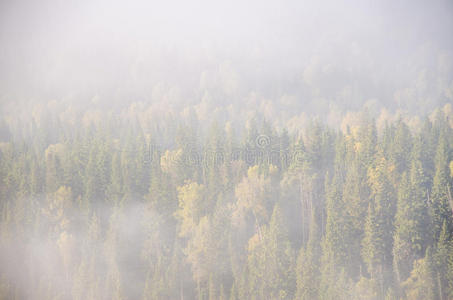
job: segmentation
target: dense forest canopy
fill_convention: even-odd
[[[453,198],[453,109],[449,103],[412,128],[401,117],[379,129],[367,110],[353,114],[355,122],[347,123],[344,132],[312,119],[304,129],[289,134],[286,129],[278,130],[266,122],[252,121],[239,132],[215,122],[203,129],[204,123],[179,124],[160,122],[158,127],[150,126],[153,116],[139,111],[129,111],[121,117],[98,112],[98,121],[86,117],[62,120],[49,108],[42,119],[35,118],[29,123],[22,121],[4,130],[9,139],[1,143],[0,188],[1,206],[0,235],[1,297],[5,299],[67,299],[278,299],[450,299],[453,291]]]
[[[370,300],[453,299],[453,2],[444,0],[424,1],[253,1],[246,3],[196,0],[188,2],[103,1],[47,1],[1,1],[0,6],[0,299],[345,299]]]

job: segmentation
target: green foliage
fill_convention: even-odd
[[[181,124],[163,125],[155,130],[141,120],[115,124],[115,117],[104,126],[93,124],[79,128],[58,128],[58,138],[41,136],[43,128],[35,128],[39,141],[28,144],[19,137],[0,143],[0,252],[10,259],[2,258],[0,271],[18,269],[23,273],[0,272],[0,298],[32,298],[36,295],[21,294],[21,286],[36,291],[37,298],[114,299],[438,299],[446,300],[453,297],[452,161],[453,132],[443,114],[437,115],[434,121],[427,120],[418,131],[401,119],[379,130],[369,113],[360,113],[360,121],[342,132],[335,132],[318,121],[310,121],[305,129],[295,132],[273,128],[268,122],[251,121],[247,129],[239,132],[229,124],[214,123],[209,128]],[[20,285],[14,278],[24,279]]]
[[[428,213],[428,209],[426,203],[426,194],[423,189],[423,184],[424,176],[420,161],[413,160],[409,179],[406,173],[404,173],[400,182],[398,197],[397,212],[395,218],[395,225],[394,246],[393,250],[395,271],[399,282],[405,281],[409,274],[414,261],[423,257],[425,248],[429,241],[429,235],[430,231]]]
[[[305,250],[302,246],[297,259],[296,271],[297,283],[296,299],[319,299],[320,277],[320,260],[321,248],[319,243],[320,237],[320,232],[315,220],[315,216],[313,213],[310,229],[310,235],[308,243]]]

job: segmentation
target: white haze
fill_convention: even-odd
[[[295,97],[297,103],[304,103],[304,109],[299,107],[295,112],[308,111],[323,113],[331,104],[357,109],[367,100],[397,108],[415,110],[405,98],[412,96],[422,102],[422,98],[439,98],[438,103],[450,100],[444,91],[453,87],[453,58],[452,51],[453,3],[446,0],[424,1],[150,1],[6,1],[0,3],[0,102],[53,100],[77,103],[89,101],[94,97],[108,108],[139,101],[152,102],[164,101],[151,97],[158,86],[176,90],[178,95],[176,101],[180,107],[200,102],[205,92],[219,87],[225,91],[227,98],[215,99],[220,104],[244,102],[250,93],[257,92],[259,96],[276,104],[282,104],[279,99],[284,96]],[[320,99],[322,105],[312,105]]]

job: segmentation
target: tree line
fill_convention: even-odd
[[[244,128],[233,128],[228,124],[176,123],[166,122],[151,130],[138,122],[119,122],[113,117],[83,126],[79,121],[56,125],[49,120],[1,126],[3,141],[0,148],[0,299],[339,299],[453,299],[453,131],[450,115],[440,108],[433,118],[427,118],[415,130],[402,117],[378,129],[375,120],[364,111],[358,124],[339,130],[312,119],[305,128],[290,133],[265,121],[250,120]]]

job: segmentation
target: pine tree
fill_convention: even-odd
[[[363,259],[367,265],[369,274],[371,275],[371,280],[378,283],[381,296],[384,289],[384,284],[383,280],[384,278],[383,265],[384,256],[385,248],[383,248],[384,243],[384,239],[382,230],[380,230],[380,225],[378,222],[379,219],[373,202],[369,204],[368,213],[365,225],[365,235],[363,241],[362,255]]]
[[[123,181],[121,169],[121,161],[120,154],[118,153],[114,153],[112,159],[111,174],[110,179],[110,183],[108,187],[108,191],[107,194],[110,202],[116,205],[122,199],[123,195]]]
[[[267,246],[266,247],[269,252],[269,261],[266,266],[266,270],[267,274],[273,274],[269,283],[270,292],[271,298],[291,299],[295,290],[295,277],[293,268],[294,266],[294,254],[288,238],[288,233],[283,220],[283,216],[279,204],[276,204],[274,208],[269,227]]]
[[[359,129],[359,134],[357,142],[359,146],[358,153],[358,159],[361,163],[364,168],[368,168],[371,164],[373,160],[376,151],[377,137],[377,133],[376,124],[374,120],[369,115],[365,110],[364,115],[364,123]]]
[[[395,233],[393,250],[395,271],[399,282],[405,281],[408,277],[414,261],[423,257],[429,237],[429,226],[428,211],[426,203],[426,194],[423,188],[424,177],[421,162],[417,160],[413,160],[411,168],[410,175],[403,174],[399,187],[397,210],[395,218]]]
[[[313,212],[311,221],[312,220],[310,228],[310,235],[306,249],[301,246],[297,260],[296,270],[297,280],[297,284],[296,299],[319,299],[319,284],[320,276],[319,267],[321,250],[320,243],[320,234]]]
[[[441,134],[435,158],[435,165],[436,171],[434,177],[432,191],[430,199],[431,203],[431,212],[433,223],[433,233],[436,242],[439,238],[443,224],[445,221],[448,232],[453,232],[453,224],[452,209],[449,204],[448,195],[449,182],[448,173],[448,158],[447,145],[444,137]]]
[[[249,272],[247,280],[249,287],[249,293],[250,297],[254,296],[258,299],[268,298],[273,299],[291,299],[295,291],[294,254],[288,239],[288,234],[283,222],[282,215],[280,207],[276,204],[268,227],[264,228],[263,240],[256,234],[249,242],[248,268]]]
[[[410,131],[408,127],[405,122],[400,119],[396,124],[395,135],[393,140],[391,144],[390,155],[390,162],[395,166],[396,174],[400,175],[404,172],[409,170],[410,166],[410,155],[412,147],[412,136]]]
[[[435,270],[437,275],[434,280],[437,280],[438,292],[440,299],[448,299],[449,287],[448,279],[449,255],[451,252],[452,243],[451,238],[452,233],[448,231],[447,227],[447,223],[448,222],[444,221],[439,238],[435,252],[434,256]]]
[[[345,207],[346,223],[348,230],[348,234],[349,238],[348,243],[348,251],[352,260],[349,268],[348,268],[350,276],[355,277],[359,275],[361,270],[364,266],[363,262],[361,259],[361,242],[364,236],[365,221],[367,216],[369,196],[370,192],[366,178],[366,169],[360,166],[359,162],[354,156],[349,164],[346,176],[343,192],[343,200]]]
[[[449,249],[450,248],[448,256],[447,276],[448,288],[448,297],[453,298],[453,240],[452,242],[451,240]]]
[[[352,268],[353,264],[351,253],[352,248],[351,245],[352,237],[349,235],[352,233],[351,226],[351,219],[346,208],[343,195],[344,185],[344,177],[345,171],[344,158],[347,152],[342,140],[336,148],[340,149],[337,154],[334,173],[331,183],[326,178],[326,211],[327,217],[325,237],[323,243],[323,247],[324,263],[328,265],[332,265],[334,270],[330,275],[324,274],[322,276],[333,276],[338,275],[340,270],[345,270],[347,277],[351,273],[350,269]]]
[[[46,185],[46,192],[49,194],[54,193],[58,189],[61,184],[62,173],[61,164],[61,160],[60,156],[62,149],[62,144],[53,145],[49,146],[45,153],[45,161],[46,175],[45,179]]]
[[[393,234],[394,230],[393,221],[395,213],[396,202],[393,189],[387,177],[387,162],[383,155],[382,151],[378,152],[373,168],[369,168],[368,175],[369,182],[371,189],[371,200],[365,226],[365,236],[363,241],[362,256],[367,265],[371,278],[379,281],[380,291],[380,295],[384,296],[386,290],[388,285],[391,281],[392,269],[391,271],[392,262]]]

